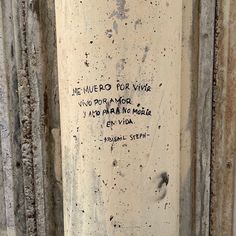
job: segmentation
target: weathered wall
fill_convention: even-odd
[[[180,235],[185,236],[194,235],[193,233],[195,226],[195,201],[194,203],[195,173],[196,147],[196,118],[197,114],[196,110],[197,106],[198,80],[198,66],[199,44],[199,12],[194,9],[199,9],[199,1],[194,1],[184,0],[182,8],[183,12],[182,23],[183,21],[182,36],[182,60],[181,65],[182,69],[181,78],[181,133],[180,172],[181,185],[180,186]]]
[[[36,1],[19,1],[1,0],[0,5],[0,126],[1,131],[0,140],[0,235],[6,236],[15,235],[63,235],[63,217],[61,172],[59,106],[56,63],[57,59],[56,50],[54,10],[54,0]],[[234,49],[235,33],[235,11],[236,7],[234,1],[218,1],[215,8],[215,1],[194,1],[183,0],[182,16],[183,20],[181,98],[181,145],[180,174],[181,178],[180,199],[180,236],[199,235],[236,235],[235,224],[234,202],[235,166],[234,160],[235,152],[235,97],[234,81],[235,53]],[[136,28],[140,27],[140,21],[137,21]]]
[[[212,121],[212,96],[214,56],[214,37],[215,9],[215,1],[201,1],[183,1],[183,48],[182,52],[181,111],[181,172],[180,219],[180,235],[209,235],[210,215],[209,207],[210,201],[210,179],[211,169],[210,171],[212,142],[211,143]]]
[[[1,103],[0,111],[1,141],[1,162],[0,166],[3,170],[0,179],[0,192],[1,200],[0,223],[1,235],[63,235],[63,227],[62,194],[60,149],[60,136],[57,82],[55,32],[54,9],[54,1],[1,1],[1,55],[0,65],[1,69],[0,91]]]
[[[212,154],[211,175],[211,235],[216,236],[220,235],[224,236],[229,235],[235,235],[236,232],[234,231],[233,226],[235,226],[234,212],[235,198],[235,192],[234,188],[235,182],[235,164],[236,142],[236,86],[235,82],[236,68],[236,1],[217,1],[216,16],[215,39],[215,57],[214,76],[213,117]]]
[[[212,106],[213,78],[214,56],[214,42],[215,8],[216,4],[215,0],[209,1],[201,1],[199,11],[199,49],[198,72],[198,92],[196,108],[197,112],[196,129],[196,150],[195,173],[195,187],[194,191],[195,197],[195,231],[196,235],[203,236],[209,235],[210,215],[209,208],[210,210],[210,176],[211,172],[210,168],[211,164],[211,153],[212,145],[211,141],[212,133]]]
[[[155,1],[151,2],[131,0],[127,1],[109,1],[105,2],[89,1],[57,1],[58,68],[59,73],[61,116],[64,197],[65,235],[179,235],[179,191],[180,93],[182,2],[173,1],[169,3]],[[89,92],[82,88],[89,86],[106,84],[112,88],[107,91],[97,91]],[[130,102],[116,104],[110,100],[122,97]],[[147,84],[147,90],[136,90],[134,86]],[[96,100],[105,98],[108,101],[97,105]],[[145,114],[139,115],[133,110],[145,110]],[[129,120],[128,124],[120,123],[124,118]],[[127,108],[131,112],[122,112]],[[92,114],[93,109],[98,112]],[[126,88],[120,89],[125,84]]]

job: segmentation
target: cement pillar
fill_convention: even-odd
[[[182,6],[181,1],[144,1],[138,0],[97,1],[93,0],[87,1],[62,0],[56,2],[59,84],[61,112],[61,124],[62,144],[65,235],[146,235],[175,236],[179,234],[179,172],[180,110],[181,36]]]

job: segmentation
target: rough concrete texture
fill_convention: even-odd
[[[3,170],[0,176],[0,197],[5,201],[1,201],[0,210],[0,235],[15,235],[63,235],[62,183],[61,178],[59,110],[56,61],[54,10],[54,1],[21,1],[1,1],[1,46],[3,45],[0,63],[1,69],[0,93],[1,97],[0,113],[1,137],[1,159],[0,166]]]
[[[214,72],[213,115],[212,155],[211,174],[211,223],[210,232],[212,236],[228,236],[236,234],[235,227],[235,213],[234,209],[235,205],[235,163],[236,141],[236,86],[235,82],[236,66],[236,2],[231,0],[229,1],[217,1],[215,35],[215,61]]]
[[[212,96],[213,76],[214,54],[214,32],[215,10],[215,0],[209,1],[204,1],[200,2],[199,23],[199,59],[198,63],[199,67],[198,74],[198,86],[197,109],[196,132],[196,147],[195,178],[196,184],[194,192],[195,192],[195,227],[196,225],[195,234],[198,236],[209,236],[209,227],[210,183],[211,146],[212,124]]]

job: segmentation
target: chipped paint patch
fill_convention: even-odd
[[[116,4],[117,8],[111,15],[111,17],[116,17],[118,19],[123,20],[128,18],[127,14],[129,11],[128,7],[127,9],[126,6],[126,0],[116,0]]]

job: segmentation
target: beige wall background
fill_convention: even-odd
[[[85,205],[89,202],[102,202],[101,198],[92,199],[88,196],[95,196],[88,187],[84,189],[77,185],[79,176],[103,191],[96,196],[108,196],[110,190],[106,185],[115,189],[101,219],[104,223],[109,215],[108,230],[114,230],[115,215],[110,215],[111,210],[125,212],[125,207],[120,203],[116,209],[112,203],[119,199],[125,202],[133,202],[145,209],[146,205],[153,207],[153,211],[144,210],[139,214],[134,206],[129,206],[129,216],[136,216],[130,219],[120,217],[119,221],[143,224],[140,220],[142,214],[155,224],[154,209],[159,219],[162,212],[171,226],[162,228],[164,232],[180,228],[179,235],[233,235],[234,217],[234,186],[235,182],[234,161],[235,146],[234,103],[234,36],[234,17],[235,7],[233,1],[186,1],[181,2],[135,1],[111,1],[104,3],[91,3],[71,1],[57,1],[57,8],[62,16],[57,20],[64,30],[57,32],[64,37],[58,44],[66,49],[58,54],[61,66],[57,67],[55,5],[54,0],[40,1],[17,1],[1,0],[0,44],[0,187],[0,235],[64,235],[63,212],[65,212],[66,231],[76,228],[84,222],[90,222],[89,213],[94,218],[99,215],[90,211],[86,216],[77,210],[76,198],[87,199]],[[109,155],[111,144],[103,145],[104,156],[100,154],[101,143],[85,148],[84,142],[91,143],[89,139],[94,133],[86,130],[97,129],[101,130],[98,119],[84,119],[79,115],[77,102],[82,96],[69,96],[74,83],[81,82],[75,86],[82,86],[88,82],[77,75],[88,74],[91,81],[98,79],[103,83],[111,73],[111,83],[116,84],[117,80],[132,84],[137,77],[152,86],[152,92],[115,91],[104,92],[105,97],[122,95],[132,97],[134,104],[139,102],[152,110],[152,117],[126,116],[136,122],[122,129],[118,126],[103,129],[103,135],[110,136],[116,134],[144,131],[139,128],[149,126],[150,138],[130,142],[129,160],[124,158],[127,154],[118,142],[113,147],[114,159]],[[64,142],[75,151],[63,151],[70,154],[68,159],[64,158],[64,172],[69,183],[64,185],[65,204],[69,207],[63,211],[62,198],[63,193],[61,163],[61,147],[58,80],[57,68],[65,74],[66,69],[69,76],[63,77],[63,85],[60,90],[65,98],[62,102],[64,108],[62,120],[72,119],[72,123],[62,122],[62,132],[69,134],[62,136],[62,149]],[[71,166],[69,160],[76,161],[82,154],[78,150],[93,158],[77,170],[78,162]],[[130,163],[138,163],[125,172],[126,176],[114,181],[115,173]],[[166,171],[168,174],[162,186],[162,191],[153,193],[153,187],[164,178],[155,177]],[[73,139],[70,135],[79,121],[83,127],[81,131],[87,139],[82,141],[76,130]],[[180,202],[180,223],[176,222],[178,216],[172,210],[178,208],[178,194]],[[108,172],[100,186],[99,178],[93,173]],[[182,42],[174,29],[182,24]],[[165,224],[164,220],[148,228],[149,232]],[[174,51],[163,51],[162,47],[167,44],[170,49],[172,41]],[[171,107],[179,108],[179,114],[172,116],[174,110],[166,112]],[[167,188],[167,194],[162,202],[157,199]],[[169,61],[177,61],[181,53],[181,61],[171,67]],[[155,134],[156,121],[161,124],[161,129]],[[129,184],[123,200],[120,192]],[[171,145],[168,151],[164,148],[166,139]],[[163,211],[165,202],[171,202],[171,206],[166,205],[167,210]],[[82,169],[90,169],[87,174],[81,174]],[[107,71],[103,78],[98,77],[102,71]],[[181,69],[181,77],[176,81],[177,73]],[[109,162],[96,161],[95,154],[101,159]],[[151,138],[155,141],[152,149],[149,142]],[[77,215],[83,215],[79,222],[75,220]],[[161,156],[155,169],[156,156]],[[178,179],[171,176],[180,176],[180,184],[178,188]],[[80,189],[88,194],[81,197]],[[91,169],[97,165],[99,169],[95,172]],[[68,112],[69,108],[74,110],[74,114]],[[179,175],[176,165],[179,160]],[[166,94],[161,101],[163,90]],[[145,156],[148,152],[152,150],[149,157]],[[169,195],[176,190],[180,193]],[[137,183],[141,183],[144,187],[140,188]],[[161,158],[163,154],[171,157]],[[88,94],[93,100],[95,95]],[[120,181],[125,178],[132,181]],[[86,58],[85,52],[91,53]],[[150,70],[155,66],[157,71]],[[100,99],[102,94],[96,93]],[[178,129],[179,135],[174,137]],[[178,143],[180,147],[179,153],[177,149]],[[84,225],[85,231],[90,229]],[[159,89],[161,79],[163,83]],[[105,125],[108,119],[104,118]],[[167,101],[173,101],[171,105]],[[137,229],[142,233],[143,229]],[[159,120],[158,111],[161,115]],[[104,208],[100,205],[99,210]]]
[[[63,161],[65,235],[178,235],[179,222],[179,191],[180,95],[182,6],[181,1],[177,2],[113,1],[101,2],[93,1],[87,2],[61,1],[56,3],[58,52],[59,88],[61,111],[62,159]],[[112,86],[108,91],[104,89],[94,92],[85,91],[86,86]],[[111,101],[122,97],[130,102],[119,103]],[[97,99],[105,99],[109,101],[99,105]],[[146,90],[136,90],[138,85],[146,86]],[[87,106],[80,105],[84,102],[91,101],[91,105]],[[119,122],[125,119],[131,123],[125,124]],[[119,110],[119,114],[112,113],[112,109]],[[96,115],[90,115],[94,110],[98,111]],[[130,112],[124,112],[123,109],[130,109]]]

